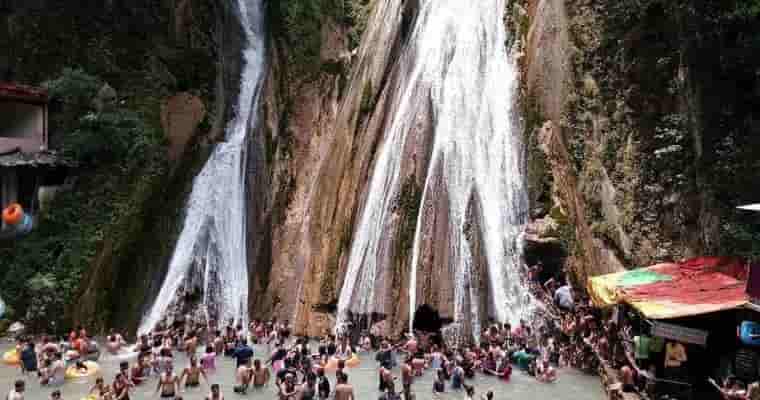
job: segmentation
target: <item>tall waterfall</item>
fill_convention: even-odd
[[[429,104],[432,109],[433,147],[420,205],[420,210],[432,196],[446,196],[448,223],[448,270],[453,271],[455,323],[470,322],[476,333],[482,318],[478,305],[481,300],[488,300],[489,315],[500,322],[515,321],[528,307],[518,273],[522,260],[522,235],[526,221],[528,204],[525,183],[520,133],[514,118],[518,84],[517,68],[505,46],[507,36],[503,21],[505,0],[422,0],[416,24],[400,62],[407,62],[411,65],[396,94],[391,122],[379,149],[349,257],[348,268],[338,304],[339,324],[345,321],[349,313],[366,314],[383,311],[382,294],[377,282],[388,265],[386,228],[393,214],[394,200],[399,196],[402,179],[401,169],[403,149],[420,109]],[[475,263],[466,232],[469,224],[477,229],[487,264],[489,293],[481,293],[471,279]],[[410,326],[416,306],[417,270],[420,260],[420,248],[424,241],[435,240],[422,234],[426,221],[426,212],[420,212],[416,222],[410,282]],[[479,204],[480,214],[476,221],[467,221],[468,207],[472,198]],[[443,182],[443,190],[431,191],[432,180]]]
[[[243,65],[241,77],[241,88],[234,118],[227,127],[225,141],[217,144],[199,175],[194,179],[192,191],[186,206],[184,223],[159,294],[150,310],[143,318],[139,332],[145,332],[151,329],[169,313],[177,311],[172,308],[179,308],[183,297],[192,292],[200,295],[201,311],[218,320],[234,318],[246,324],[248,304],[248,272],[246,234],[246,209],[245,204],[246,136],[251,127],[255,125],[256,110],[262,79],[265,69],[265,38],[262,0],[238,0],[239,11],[247,42],[243,51]]]

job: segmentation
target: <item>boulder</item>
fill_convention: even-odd
[[[161,121],[163,130],[169,141],[169,158],[172,162],[178,160],[184,152],[188,143],[193,136],[196,130],[206,115],[206,109],[204,103],[199,97],[186,92],[183,92],[170,97],[165,100],[161,108]]]

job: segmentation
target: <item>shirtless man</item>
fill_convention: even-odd
[[[224,354],[225,348],[225,344],[220,330],[216,330],[214,334],[213,344],[214,350],[217,355],[221,355]]]
[[[114,398],[117,400],[130,400],[129,393],[130,384],[127,377],[122,371],[116,374],[114,381],[112,385],[114,394]]]
[[[107,338],[106,347],[109,353],[113,354],[117,354],[121,348],[125,343],[123,337],[118,333],[111,329]]]
[[[410,355],[410,356],[414,356],[417,352],[418,348],[418,343],[414,336],[412,335],[408,335],[409,339],[404,346],[404,351]]]
[[[142,336],[141,334],[139,341],[135,347],[135,350],[137,350],[140,356],[145,356],[150,355],[151,351],[152,351],[148,336],[144,334]]]
[[[251,383],[253,376],[253,370],[250,366],[250,360],[246,361],[237,368],[236,375],[236,380],[238,385],[233,388],[234,392],[241,394],[246,394],[248,388]]]
[[[636,391],[635,380],[635,373],[633,369],[628,365],[624,365],[620,370],[620,379],[622,384],[623,384],[622,388],[623,392],[631,393]]]
[[[405,399],[409,399],[411,392],[411,387],[413,380],[413,366],[412,368],[413,359],[410,355],[406,361],[401,367],[402,375],[402,379],[403,391]]]
[[[194,356],[196,353],[197,346],[198,344],[198,340],[197,336],[194,331],[190,331],[192,332],[189,332],[188,336],[185,340],[185,349],[188,357]]]
[[[261,362],[259,359],[254,360],[254,364],[252,372],[253,376],[253,386],[256,388],[260,388],[264,386],[269,381],[270,377],[270,372],[268,368],[262,367]]]
[[[160,398],[174,398],[179,390],[179,380],[177,376],[173,373],[173,366],[169,365],[166,371],[160,375],[156,390],[157,394],[160,390]]]
[[[355,400],[354,391],[352,385],[348,383],[348,377],[345,373],[338,375],[337,380],[337,384],[335,388],[335,400]]]
[[[218,384],[212,384],[211,387],[211,392],[205,398],[205,400],[224,400],[224,397],[222,393]]]
[[[179,380],[181,383],[184,379],[184,384],[186,388],[191,387],[198,387],[200,384],[200,377],[203,376],[204,381],[209,382],[205,372],[198,364],[197,358],[194,355],[190,357],[190,365],[184,369]]]
[[[148,370],[149,369],[146,363],[144,357],[139,357],[137,362],[131,370],[130,376],[133,384],[136,385],[142,384],[147,378]]]
[[[297,393],[297,389],[295,383],[295,377],[291,374],[287,374],[283,382],[281,382],[279,386],[278,397],[279,400],[294,400]]]
[[[61,385],[64,383],[65,371],[66,368],[60,353],[55,355],[52,363],[48,369],[48,375],[45,377],[48,385]]]
[[[52,342],[48,336],[43,336],[42,340],[41,351],[42,355],[48,358],[52,358],[52,356],[60,351],[59,347],[56,343]]]

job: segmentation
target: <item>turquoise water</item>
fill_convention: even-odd
[[[488,390],[494,390],[496,399],[521,399],[584,400],[603,400],[604,396],[598,377],[586,375],[573,370],[561,370],[558,382],[551,384],[538,383],[532,378],[519,371],[514,373],[510,382],[506,383],[491,377],[479,375],[467,383],[475,386],[477,398]],[[372,354],[361,354],[362,363],[359,367],[348,370],[350,382],[354,387],[357,400],[369,400],[378,398],[377,385],[377,365]],[[234,361],[220,356],[217,360],[217,371],[209,377],[211,382],[220,384],[226,399],[245,398],[259,400],[276,398],[274,385],[270,382],[269,386],[259,391],[251,391],[244,396],[233,393],[232,388],[234,384]],[[37,381],[36,376],[23,376],[18,367],[0,365],[0,398],[3,398],[16,379],[25,379],[27,383],[25,398],[29,400],[39,400],[48,399],[53,388],[41,387]],[[88,390],[94,383],[95,377],[77,380],[68,380],[61,388],[63,400],[78,400],[86,396]],[[118,370],[118,364],[125,359],[134,362],[135,356],[116,357],[104,354],[99,361],[101,374],[109,384]],[[418,400],[432,400],[432,372],[428,371],[423,377],[418,378],[412,386]],[[132,399],[142,399],[159,398],[155,393],[157,380],[154,376],[147,383],[137,387],[130,394]],[[201,400],[208,392],[208,387],[202,384],[200,388],[193,388],[181,394],[184,399]],[[188,363],[185,354],[175,354],[175,372],[180,372]],[[437,399],[464,399],[464,393],[449,391]],[[256,357],[264,360],[268,358],[267,345],[255,347]],[[5,351],[13,345],[6,342],[1,346]],[[400,376],[399,370],[395,369],[393,374]],[[331,382],[334,388],[334,375],[331,375]]]

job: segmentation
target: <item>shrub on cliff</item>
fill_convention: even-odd
[[[69,173],[75,186],[69,191],[59,194],[47,212],[36,216],[37,227],[30,235],[16,241],[3,243],[0,252],[4,267],[0,274],[0,295],[15,312],[9,318],[22,319],[35,330],[60,332],[70,325],[70,311],[86,283],[87,272],[96,264],[109,261],[100,259],[106,254],[110,257],[122,250],[125,243],[139,231],[147,218],[144,214],[148,198],[160,188],[166,171],[165,151],[160,134],[137,112],[125,109],[99,113],[89,111],[92,96],[100,86],[100,80],[81,71],[65,70],[62,77],[48,83],[52,97],[62,100],[67,105],[60,111],[66,114],[64,120],[70,131],[60,132],[60,147],[66,157],[76,160],[80,164]],[[74,110],[85,111],[86,115],[73,118]],[[109,313],[104,309],[97,312]]]

